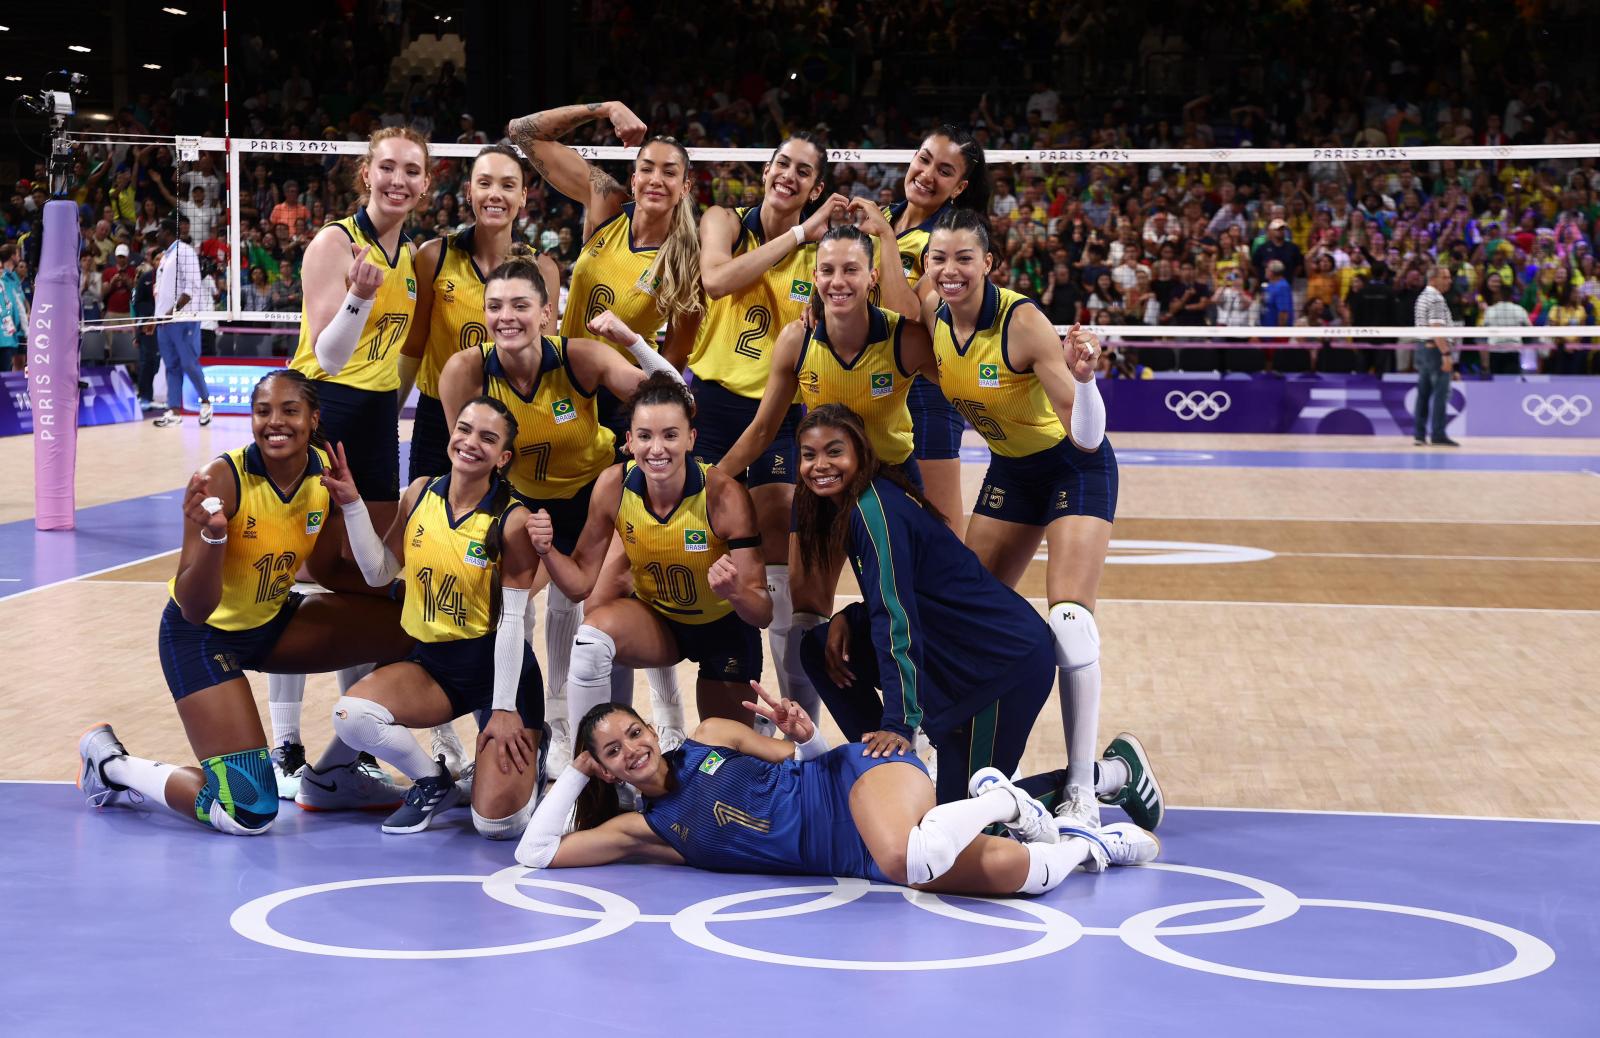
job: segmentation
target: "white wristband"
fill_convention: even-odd
[[[796,224],[791,230],[795,240],[797,247],[801,247],[805,244],[806,234],[804,227],[800,224]]]
[[[806,761],[819,757],[828,752],[830,748],[819,727],[814,725],[812,736],[802,743],[796,743],[794,753],[797,761]]]
[[[200,535],[202,540],[207,544],[215,546],[225,545],[229,539],[226,534],[220,538],[216,539],[210,538],[202,528]]]

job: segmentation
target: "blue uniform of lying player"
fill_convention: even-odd
[[[939,753],[938,801],[944,804],[965,796],[970,776],[989,766],[1011,775],[1019,764],[1033,724],[1055,681],[1055,656],[1050,629],[1024,598],[989,573],[919,496],[877,462],[859,417],[842,407],[821,407],[808,414],[800,427],[801,456],[797,530],[802,556],[849,556],[864,598],[807,634],[801,652],[807,673],[848,740],[864,740],[869,754],[908,756],[915,727],[921,726]],[[1116,759],[1113,790],[1123,795],[1148,773],[1148,763],[1132,736],[1121,736],[1107,754]],[[1067,777],[1064,770],[1020,780],[1022,788],[1055,809]]]
[[[789,740],[762,736],[739,722],[714,718],[701,723],[680,748],[662,755],[655,732],[627,705],[602,703],[587,713],[580,724],[574,748],[582,750],[543,800],[517,848],[517,861],[529,867],[587,867],[631,859],[725,871],[846,876],[972,895],[1038,894],[1051,889],[1078,867],[1100,872],[1108,863],[1137,864],[1153,860],[1160,846],[1153,836],[1127,822],[1093,831],[1061,827],[1043,806],[991,768],[974,775],[971,798],[935,806],[932,783],[916,758],[870,757],[855,743],[827,750],[806,712],[791,700],[773,698],[752,682],[758,700],[744,705],[769,719]],[[614,785],[626,781],[642,796],[642,812],[619,811]],[[1008,825],[1017,840],[981,835],[986,825]],[[575,830],[563,832],[575,806]]]

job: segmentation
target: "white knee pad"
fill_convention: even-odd
[[[573,646],[568,675],[569,682],[580,684],[595,684],[608,682],[613,666],[616,648],[613,639],[601,630],[584,624],[577,631]]]
[[[531,792],[526,804],[515,813],[505,818],[497,819],[488,819],[479,814],[474,807],[471,812],[474,828],[481,837],[493,840],[508,840],[519,839],[525,830],[536,808],[538,798],[536,789]]]
[[[925,816],[923,821],[911,830],[906,851],[906,883],[914,884],[931,882],[948,871],[953,865],[963,847],[956,845],[949,832],[937,822]]]
[[[383,743],[384,729],[395,724],[393,714],[378,703],[366,699],[343,696],[333,706],[333,727],[338,738],[354,749],[370,752]]]
[[[1049,615],[1049,624],[1054,638],[1057,666],[1068,672],[1080,670],[1098,662],[1100,653],[1100,641],[1098,629],[1092,614],[1088,609],[1076,603],[1064,602],[1051,607]]]

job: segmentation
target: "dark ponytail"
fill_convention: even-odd
[[[276,379],[288,380],[295,388],[307,409],[317,415],[318,423],[312,430],[310,436],[310,445],[319,449],[328,450],[329,444],[320,426],[320,397],[312,381],[300,371],[288,367],[272,370],[260,378],[252,390],[251,399],[252,409],[261,392],[268,387],[269,382]]]
[[[982,213],[987,213],[990,193],[989,177],[984,149],[967,127],[946,123],[936,128],[930,136],[944,137],[957,145],[966,163],[964,178],[967,182],[966,188],[957,196],[949,200],[950,204]]]
[[[595,828],[621,812],[616,785],[592,778],[580,793],[575,805],[574,828],[579,831]],[[593,757],[594,749],[592,745],[595,728],[600,721],[616,712],[623,713],[644,724],[642,717],[629,705],[609,702],[603,702],[590,709],[580,721],[574,736],[573,750],[575,754],[589,752]]]
[[[519,430],[517,420],[504,403],[488,395],[481,395],[466,402],[461,412],[475,405],[481,405],[499,414],[508,428],[504,448],[512,453],[512,458],[493,474],[490,500],[486,510],[491,515],[491,523],[484,544],[491,573],[491,593],[489,619],[491,629],[498,624],[501,606],[501,593],[500,572],[497,564],[503,552],[504,544],[503,517],[512,504],[512,488],[508,473],[516,457],[516,440]]]

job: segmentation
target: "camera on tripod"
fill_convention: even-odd
[[[74,96],[84,96],[87,92],[88,76],[63,69],[47,73],[44,79],[44,85],[37,95],[25,95],[17,100],[23,109],[48,121],[45,139],[49,155],[49,178],[51,195],[58,198],[64,196],[71,164],[71,146],[66,133],[68,121],[75,112]],[[51,89],[52,80],[65,84],[66,89]]]

